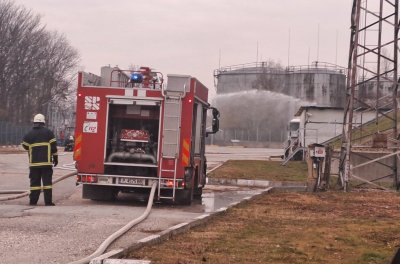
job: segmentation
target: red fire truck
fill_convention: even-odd
[[[147,192],[154,182],[158,183],[157,200],[169,199],[177,203],[190,204],[194,195],[201,195],[206,179],[205,137],[209,134],[216,133],[219,129],[219,112],[208,103],[208,89],[195,78],[185,75],[168,75],[166,84],[162,74],[147,67],[142,67],[137,70],[124,70],[107,66],[102,68],[100,76],[83,72],[78,74],[76,122],[74,157],[78,173],[76,182],[83,185],[83,198],[98,200],[111,200],[116,198],[119,192]],[[206,131],[207,110],[212,110],[212,131]]]

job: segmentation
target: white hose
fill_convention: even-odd
[[[66,164],[65,164],[60,167],[60,166],[58,167],[53,168],[55,169],[62,170],[66,170],[75,171],[76,169],[75,162],[70,163]]]
[[[30,191],[26,191],[26,192],[20,194],[8,196],[2,197],[0,197],[0,201],[4,201],[18,199],[29,195],[30,193]]]
[[[30,193],[30,191],[19,191],[18,190],[18,194],[9,196],[1,197],[0,196],[0,201],[4,201],[18,199],[29,195]],[[56,179],[52,181],[52,183],[53,185],[60,181],[72,176],[76,175],[77,172],[75,170],[74,172],[67,174]],[[11,191],[0,191],[0,194],[10,194]],[[17,191],[14,191],[15,194]]]
[[[128,231],[134,226],[138,224],[147,218],[149,214],[152,207],[155,191],[157,186],[157,182],[153,182],[148,203],[146,209],[142,215],[135,219],[131,221],[123,227],[108,237],[99,247],[94,253],[87,257],[83,259],[69,263],[72,264],[84,264],[89,263],[92,259],[101,255],[107,249],[109,245],[122,235]],[[5,194],[10,192],[19,194],[4,197],[0,197],[0,201],[3,201],[17,199],[29,195],[30,191],[25,191],[27,192],[21,191],[12,190],[8,191],[4,191],[0,192]],[[53,180],[53,185],[69,177],[76,175],[76,171],[71,173],[70,173]]]
[[[58,182],[63,180],[69,177],[73,176],[77,174],[77,171],[73,171],[75,172],[72,172],[63,176],[60,177],[52,181],[52,185],[53,184],[59,183]]]
[[[92,259],[97,257],[101,255],[107,249],[109,245],[122,235],[128,231],[134,226],[138,224],[142,221],[146,219],[149,214],[152,207],[155,192],[157,184],[157,182],[153,182],[148,203],[146,209],[142,215],[135,219],[131,221],[123,227],[108,237],[99,247],[94,253],[80,260],[69,263],[70,264],[84,264],[89,263]]]
[[[0,194],[18,194],[26,192],[26,190],[0,190]]]

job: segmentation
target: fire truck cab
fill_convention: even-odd
[[[122,70],[116,67],[102,67],[100,76],[82,72],[78,74],[76,121],[74,158],[78,172],[77,183],[83,185],[83,198],[95,200],[114,200],[120,192],[147,192],[154,182],[158,182],[157,200],[166,199],[183,204],[190,204],[194,196],[201,195],[206,179],[205,137],[209,134],[219,131],[219,111],[208,104],[208,89],[196,79],[187,75],[168,75],[166,85],[162,74],[147,67],[142,67],[137,70]],[[206,131],[207,111],[212,109],[212,131]]]

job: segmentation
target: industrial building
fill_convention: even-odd
[[[293,66],[284,68],[277,66],[272,67],[266,62],[246,64],[225,67],[215,70],[214,74],[216,82],[217,94],[221,94],[245,91],[253,89],[270,91],[287,95],[309,102],[313,102],[317,105],[321,106],[344,107],[345,98],[346,72],[344,68],[326,63],[318,63],[316,62],[311,65],[305,66]]]
[[[254,63],[230,66],[221,68],[214,71],[215,81],[217,92],[216,103],[221,113],[221,127],[223,131],[216,140],[221,142],[228,142],[232,140],[259,142],[282,142],[286,139],[287,127],[289,121],[302,105],[310,105],[343,108],[346,100],[346,70],[338,66],[326,63],[315,62],[311,65],[305,66],[291,66],[285,68],[269,62]],[[237,107],[243,113],[235,112],[235,119],[241,118],[242,122],[229,118],[233,122],[224,122],[225,117],[232,115],[232,106],[234,102],[230,104],[225,101],[228,96],[233,98],[240,97],[238,104],[246,104],[245,109]],[[256,103],[260,99],[265,103]],[[254,100],[246,100],[251,96]]]

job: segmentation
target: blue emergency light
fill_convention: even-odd
[[[139,73],[132,73],[130,77],[131,82],[134,83],[142,83],[143,79],[143,75]]]

